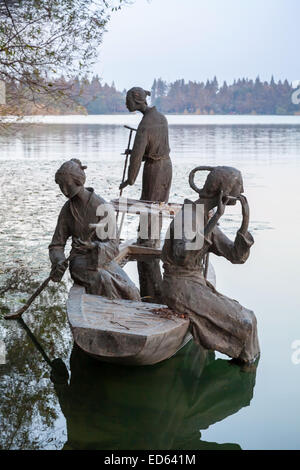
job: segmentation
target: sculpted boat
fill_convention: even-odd
[[[152,365],[168,359],[174,355],[191,340],[192,336],[189,332],[189,318],[183,318],[171,311],[164,305],[119,299],[111,300],[101,296],[87,294],[84,287],[74,285],[70,291],[67,306],[68,319],[75,342],[79,348],[88,354],[102,361],[133,365]],[[114,260],[123,267],[128,261],[144,261],[161,257],[161,249],[135,245],[134,241],[130,240],[121,244],[118,256]],[[178,204],[152,203],[143,200],[143,205],[147,212],[164,216],[174,216],[182,206]],[[123,205],[119,199],[111,201],[116,211],[123,213],[141,214],[141,201],[129,200]],[[215,274],[213,268],[210,263],[207,278],[215,286]]]
[[[160,362],[171,357],[192,338],[188,330],[190,320],[174,316],[165,319],[159,312],[165,307],[161,305],[118,299],[112,300],[99,296],[86,294],[85,287],[74,285],[70,291],[67,307],[68,317],[75,343],[86,353],[105,362],[114,362],[135,365],[148,365]]]
[[[67,306],[68,319],[76,345],[86,353],[102,361],[133,365],[152,365],[168,359],[174,355],[191,340],[192,336],[189,332],[189,320],[173,313],[164,305],[118,299],[111,300],[101,296],[87,294],[84,287],[74,285],[70,291]],[[150,249],[126,243],[121,247],[118,263],[129,257],[136,260],[151,256],[160,256],[161,250]],[[215,284],[214,270],[210,264],[208,277],[211,283]]]

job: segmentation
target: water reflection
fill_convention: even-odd
[[[54,385],[67,425],[68,439],[63,449],[101,449],[110,450],[163,449],[167,450],[200,449],[240,449],[239,444],[216,444],[202,441],[200,431],[249,405],[253,395],[256,372],[256,366],[246,371],[226,360],[215,360],[214,354],[204,351],[192,343],[170,360],[152,367],[132,368],[121,367],[97,362],[89,358],[76,347],[73,348],[70,362],[71,378],[69,385]]]
[[[39,342],[28,326],[21,317],[17,319],[18,323],[23,329],[27,334],[36,348],[42,356],[45,362],[50,366],[51,370],[51,382],[59,384],[67,384],[69,379],[69,375],[68,370],[64,362],[61,358],[57,358],[53,360],[50,359],[45,350]]]
[[[66,293],[66,286],[62,284],[58,287],[53,285],[48,287],[25,314],[26,324],[22,321],[6,321],[0,318],[0,336],[4,341],[6,348],[6,364],[0,366],[0,394],[1,398],[0,417],[0,449],[60,449],[65,441],[64,427],[61,422],[61,412],[50,377],[51,369],[48,364],[52,362],[52,366],[57,370],[59,366],[57,360],[51,361],[50,357],[61,357],[65,361],[69,354],[71,344],[70,339],[70,334],[65,315],[64,304]],[[37,284],[32,282],[32,273],[28,272],[28,276],[22,275],[23,293],[18,292],[18,287],[10,292],[5,292],[0,302],[1,313],[7,313],[7,310],[17,306],[35,290]]]
[[[107,450],[162,449],[168,450],[199,449],[241,449],[238,444],[219,444],[202,441],[200,431],[248,406],[252,400],[257,366],[243,369],[226,360],[215,359],[214,353],[208,352],[191,343],[171,359],[152,367],[130,368],[101,363],[91,359],[74,346],[71,354],[70,365],[71,380],[62,358],[51,360],[40,341],[33,333],[33,328],[47,338],[47,332],[36,323],[31,329],[23,320],[9,323],[15,325],[14,333],[9,355],[10,367],[0,368],[2,401],[1,408],[1,449],[103,449]],[[65,327],[64,320],[55,336],[56,348],[66,358],[65,349],[61,343],[61,332]],[[66,420],[66,431],[56,424],[62,421],[60,409]],[[47,348],[54,354],[48,343]]]
[[[284,161],[287,153],[297,161],[300,147],[299,136],[299,121],[297,125],[271,124],[260,124],[248,126],[242,125],[182,125],[170,125],[171,156],[174,160],[181,159],[205,159],[206,163],[231,159],[246,161],[252,160],[263,161]],[[42,124],[28,127],[20,125],[17,135],[0,136],[1,151],[0,160],[6,161],[18,159],[44,161],[62,160],[77,157],[86,161],[111,162],[116,160],[121,161],[120,153],[127,147],[128,132],[122,125],[128,123],[126,115],[120,123],[115,125],[88,124]]]
[[[74,346],[71,353],[72,343],[64,309],[67,285],[61,284],[48,287],[40,296],[21,320],[6,322],[1,318],[0,332],[5,332],[5,342],[7,349],[7,364],[0,367],[0,384],[1,400],[0,421],[1,425],[0,449],[103,449],[107,450],[130,449],[199,449],[215,448],[238,449],[238,444],[217,444],[202,441],[200,431],[248,406],[252,398],[255,383],[256,367],[244,370],[228,361],[219,359],[215,361],[215,356],[191,343],[171,359],[155,366],[130,368],[101,363],[88,357]],[[25,298],[34,287],[30,271],[22,277]],[[14,291],[8,294],[5,288],[1,290],[12,301],[18,301]],[[66,366],[70,352],[70,379]],[[7,304],[5,296],[1,301],[1,307]]]

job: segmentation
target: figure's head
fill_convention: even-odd
[[[242,175],[240,171],[235,168],[226,166],[208,167],[196,167],[190,174],[189,179],[190,185],[199,195],[201,199],[209,199],[217,204],[220,193],[222,190],[224,197],[238,198],[244,191]],[[209,171],[209,174],[202,189],[199,189],[194,182],[194,174],[199,171]],[[236,199],[231,199],[226,203],[229,205],[236,205]]]
[[[86,179],[84,170],[88,167],[82,165],[80,161],[76,159],[72,159],[64,163],[55,174],[55,181],[59,186],[62,192],[66,197],[70,199],[77,195],[84,186]]]
[[[143,109],[147,106],[147,103],[146,98],[151,95],[151,93],[139,87],[135,87],[130,89],[127,93],[126,98],[126,106],[129,111],[132,112]]]

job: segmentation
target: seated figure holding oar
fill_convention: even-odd
[[[259,349],[256,318],[253,312],[245,308],[237,302],[219,293],[205,278],[205,260],[209,252],[224,257],[234,264],[243,264],[247,259],[254,241],[248,230],[249,220],[249,208],[247,200],[244,194],[242,175],[237,169],[229,167],[198,167],[190,173],[190,185],[199,195],[199,199],[195,203],[186,199],[183,208],[172,221],[163,247],[162,258],[164,262],[164,278],[163,283],[164,301],[169,307],[180,313],[188,313],[191,323],[191,329],[195,341],[207,349],[218,351],[243,362],[252,362],[259,356]],[[226,205],[235,205],[237,200],[241,202],[243,219],[233,243],[217,226],[219,220],[225,211]],[[210,171],[203,188],[199,190],[193,181],[195,173],[201,170]],[[194,237],[187,227],[192,221],[196,228]],[[200,205],[203,211],[204,223],[198,217]],[[210,210],[217,208],[215,214],[210,218]],[[179,224],[181,230],[176,232]]]
[[[105,221],[108,217],[103,215],[99,217],[96,213],[100,206],[106,204],[104,199],[95,194],[93,189],[84,187],[86,178],[84,170],[86,167],[82,166],[80,160],[72,159],[62,165],[56,173],[55,180],[64,195],[69,199],[61,210],[54,235],[49,248],[50,259],[53,267],[51,279],[56,282],[60,281],[67,267],[64,251],[68,238],[72,236],[72,248],[70,256],[70,270],[71,276],[75,283],[84,286],[89,294],[101,295],[110,298],[121,298],[131,300],[140,300],[139,291],[124,271],[114,260],[119,251],[116,239],[108,238],[109,231],[104,239],[98,239],[99,231],[94,229],[101,220]],[[114,219],[110,221],[111,225],[115,223]]]

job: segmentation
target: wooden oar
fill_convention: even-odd
[[[5,316],[3,317],[7,320],[12,320],[19,319],[23,314],[30,306],[33,302],[48,285],[51,279],[51,275],[49,275],[27,301],[25,305],[16,312]],[[68,258],[64,261],[69,261],[69,256]]]

